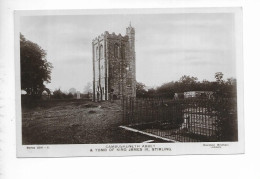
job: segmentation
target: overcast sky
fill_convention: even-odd
[[[233,14],[224,13],[212,14],[197,14],[189,14],[123,15],[115,15],[47,16],[41,16],[21,17],[20,28],[22,34],[28,39],[36,43],[47,51],[47,60],[53,64],[53,68],[51,76],[51,83],[46,86],[52,90],[60,88],[65,91],[73,87],[82,92],[88,82],[92,82],[92,49],[91,44],[93,39],[105,31],[114,32],[117,34],[125,35],[125,31],[130,21],[136,32],[136,77],[138,82],[142,82],[148,86],[157,86],[169,81],[177,81],[182,75],[190,75],[196,77],[200,80],[206,79],[210,81],[214,80],[214,72],[223,72],[224,78],[235,77],[235,52],[234,23]]]

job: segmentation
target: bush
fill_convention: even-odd
[[[73,99],[74,97],[72,93],[67,94],[63,92],[59,89],[57,91],[56,89],[53,93],[52,98],[55,99]]]

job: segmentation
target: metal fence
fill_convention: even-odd
[[[124,125],[141,131],[169,139],[173,141],[186,142],[205,142],[228,141],[237,141],[237,120],[236,99],[216,99],[212,100],[208,99],[191,99],[171,100],[156,98],[158,99],[142,99],[127,97],[123,97],[122,100],[123,115]]]

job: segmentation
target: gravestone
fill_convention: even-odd
[[[80,97],[80,93],[81,92],[77,91],[77,99],[78,99],[82,98]]]

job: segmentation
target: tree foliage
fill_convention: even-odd
[[[65,92],[61,91],[61,89],[56,89],[53,93],[52,98],[55,99],[70,99],[74,98],[74,95],[71,93],[66,94]]]
[[[69,94],[70,93],[74,95],[78,92],[77,91],[75,88],[70,88],[69,90]]]
[[[198,78],[196,77],[192,77],[184,75],[185,76],[182,76],[179,80],[180,83],[187,84],[195,84],[197,82]]]
[[[215,78],[217,83],[223,83],[224,81],[223,80],[223,76],[224,76],[222,72],[216,72],[215,74]]]
[[[147,97],[147,91],[145,89],[145,84],[141,83],[142,82],[137,82],[136,87],[136,96],[139,97]]]
[[[144,90],[146,86],[142,83],[137,83],[137,97],[160,97],[173,98],[175,93],[183,93],[189,91],[210,91],[214,92],[217,96],[222,97],[235,97],[236,95],[236,79],[232,78],[228,78],[225,82],[223,79],[223,75],[224,76],[222,72],[219,72],[215,73],[215,81],[209,81],[205,80],[199,82],[197,77],[189,76],[185,75],[181,77],[178,81],[172,81],[164,84],[160,86],[155,89],[149,89],[148,91]]]
[[[51,79],[51,69],[53,68],[51,63],[47,61],[46,56],[46,51],[42,49],[39,45],[26,39],[21,33],[20,36],[20,51],[21,73],[21,89],[26,91],[28,95],[37,96],[42,94],[39,94],[45,86],[44,83],[50,83]]]
[[[86,86],[84,88],[83,93],[85,94],[92,93],[92,83],[90,82],[88,82]]]

